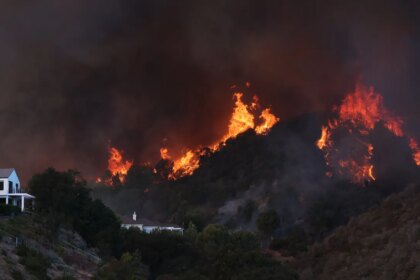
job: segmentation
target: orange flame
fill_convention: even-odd
[[[231,138],[235,138],[239,134],[244,132],[250,129],[254,128],[255,124],[254,123],[254,116],[250,111],[248,106],[242,100],[243,93],[234,93],[235,102],[235,106],[230,121],[227,133],[223,136],[221,141],[218,141],[218,143],[223,142]]]
[[[338,110],[339,118],[339,123],[350,122],[354,128],[359,128],[359,130],[362,134],[366,134],[369,130],[373,130],[378,122],[382,121],[384,126],[395,135],[400,137],[404,136],[402,128],[403,123],[401,119],[392,115],[384,106],[382,96],[374,92],[373,86],[368,89],[359,85],[356,88],[355,92],[347,96],[343,101]]]
[[[108,170],[111,172],[112,176],[114,176],[118,175],[119,178],[121,182],[124,182],[126,176],[129,170],[133,164],[133,161],[123,160],[123,152],[118,150],[117,148],[111,147],[109,149]]]
[[[280,121],[280,119],[278,118],[270,112],[270,108],[267,108],[263,110],[259,118],[263,120],[263,122],[255,128],[255,132],[258,134],[263,134],[263,135],[267,134],[270,130],[276,123]]]
[[[356,130],[361,137],[366,136],[375,128],[378,123],[382,123],[385,128],[398,137],[404,136],[402,119],[392,114],[383,104],[383,97],[379,94],[374,92],[373,87],[367,88],[357,84],[355,91],[346,96],[340,105],[336,110],[338,113],[338,118],[334,119],[328,121],[328,126],[323,126],[320,139],[316,143],[317,147],[324,152],[324,156],[327,166],[332,166],[332,154],[338,153],[338,149],[334,148],[334,144],[331,138],[335,130],[340,127],[346,127],[349,134],[354,134]],[[349,159],[338,159],[339,173],[346,173],[350,175],[353,181],[360,183],[366,180],[371,181],[376,179],[374,175],[374,167],[370,162],[372,158],[374,148],[372,144],[367,144],[359,140],[360,143],[367,146],[367,150],[358,159],[353,157]],[[414,139],[410,139],[410,146],[413,152],[413,157],[417,165],[420,165],[420,152]],[[331,175],[331,171],[327,172]]]
[[[227,132],[218,140],[210,146],[210,150],[213,152],[217,151],[224,145],[227,140],[235,138],[240,134],[252,128],[257,134],[267,134],[276,123],[281,120],[273,114],[269,108],[262,110],[258,118],[262,121],[257,125],[255,121],[254,111],[259,108],[258,97],[254,95],[252,104],[250,106],[242,101],[243,93],[237,92],[232,95],[235,101],[235,103],[228,127]],[[179,158],[174,160],[171,174],[169,176],[170,179],[177,179],[188,175],[192,175],[196,169],[200,166],[200,157],[202,154],[202,148],[195,150],[188,150]],[[167,148],[162,148],[160,151],[162,159],[170,159]],[[250,83],[246,86],[249,87]]]
[[[172,173],[168,176],[172,179],[183,177],[187,175],[191,175],[199,166],[199,156],[195,153],[193,151],[189,150],[180,158],[175,160],[173,164]]]
[[[318,140],[316,144],[318,148],[322,150],[323,149],[328,145],[329,145],[330,137],[330,133],[327,126],[322,126],[321,138]]]

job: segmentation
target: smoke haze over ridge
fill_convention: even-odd
[[[372,85],[383,94],[387,104],[406,119],[412,130],[419,124],[419,93],[420,38],[419,5],[414,1],[365,1],[358,3],[351,1],[324,1],[320,4],[309,1],[201,1],[121,1],[117,0],[69,1],[18,1],[0,3],[0,80],[2,100],[0,104],[0,127],[4,133],[0,145],[1,167],[16,167],[24,180],[49,166],[60,168],[76,168],[91,179],[106,169],[108,141],[125,151],[126,156],[139,162],[157,159],[162,145],[172,148],[192,147],[201,144],[208,144],[224,133],[232,105],[230,85],[251,81],[248,98],[257,93],[263,105],[272,105],[273,111],[282,118],[290,118],[307,112],[327,110],[359,81]]]

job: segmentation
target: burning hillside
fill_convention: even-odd
[[[334,175],[346,178],[353,182],[360,184],[376,180],[376,170],[372,161],[375,151],[371,135],[375,128],[381,125],[394,136],[405,140],[412,153],[412,157],[416,165],[420,167],[420,147],[414,138],[406,135],[404,128],[404,120],[392,112],[384,105],[383,97],[372,89],[358,84],[354,91],[344,97],[340,105],[333,108],[333,112],[336,116],[328,120],[327,124],[321,127],[321,138],[317,140],[316,145],[322,151],[328,169],[326,175],[330,177]],[[249,103],[244,101],[244,94],[236,91],[233,95],[234,104],[226,131],[221,137],[207,146],[201,146],[194,148],[189,148],[172,153],[167,147],[160,147],[160,157],[165,167],[164,173],[155,168],[151,168],[155,174],[159,173],[160,176],[170,180],[174,180],[191,175],[200,167],[202,158],[218,151],[225,146],[227,141],[234,139],[241,133],[251,130],[257,135],[266,135],[280,119],[272,113],[270,108],[261,108],[258,98],[255,94]],[[120,182],[124,182],[126,176],[134,161],[123,159],[123,153],[114,147],[109,147],[108,169],[112,177],[118,177]],[[111,179],[105,179],[104,183],[109,185],[113,184]],[[101,177],[96,182],[101,182]]]
[[[253,102],[249,104],[244,103],[242,99],[243,93],[238,92],[233,94],[233,98],[235,99],[235,103],[228,127],[227,132],[218,140],[207,148],[212,152],[217,152],[229,139],[233,139],[238,135],[250,129],[254,130],[256,134],[266,134],[280,119],[270,112],[270,108],[263,109],[260,114],[257,121],[255,120],[255,116],[258,112],[260,107],[257,96],[253,96]],[[191,175],[200,165],[200,156],[202,156],[205,148],[200,146],[198,149],[185,151],[182,156],[173,160],[173,165],[172,170],[169,176],[169,179],[175,179],[189,175]],[[161,152],[161,157],[165,160],[170,160],[171,158],[168,153],[168,149],[162,147]]]
[[[180,157],[172,157],[168,148],[164,147],[160,148],[160,155],[161,159],[170,163],[170,170],[167,179],[174,180],[185,176],[192,175],[196,169],[200,167],[200,158],[208,151],[212,153],[219,151],[225,144],[228,140],[236,138],[240,134],[248,130],[253,130],[258,135],[266,135],[274,125],[280,121],[278,117],[272,113],[269,107],[261,109],[258,98],[255,94],[250,105],[244,102],[242,92],[237,92],[232,95],[235,101],[233,109],[226,132],[222,137],[207,147],[201,146],[195,149],[188,149],[182,152]],[[118,176],[120,182],[123,182],[128,171],[133,164],[134,161],[124,160],[121,151],[114,147],[109,147],[108,169],[112,176]],[[100,182],[103,180],[99,177],[96,182]],[[107,184],[113,183],[108,180]]]
[[[353,181],[357,183],[361,183],[375,180],[374,169],[372,162],[372,158],[374,151],[374,147],[369,136],[376,126],[382,125],[396,137],[404,137],[403,125],[404,123],[402,119],[394,114],[385,107],[382,96],[374,91],[373,87],[367,88],[361,85],[357,85],[355,91],[347,95],[338,107],[333,108],[334,113],[336,113],[337,117],[330,119],[326,125],[322,127],[320,139],[316,143],[317,147],[323,151],[327,166],[331,169],[327,172],[327,176],[331,176],[335,173],[348,177]],[[413,153],[413,158],[416,164],[420,166],[418,145],[414,138],[409,137],[407,141]],[[342,135],[347,135],[344,141]],[[336,142],[341,142],[337,146]]]

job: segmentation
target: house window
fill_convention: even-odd
[[[19,185],[20,184],[16,183],[16,192],[19,193],[20,192],[19,189]]]
[[[4,181],[0,181],[0,191],[3,191],[4,189]]]
[[[13,182],[9,181],[9,193],[13,193]]]

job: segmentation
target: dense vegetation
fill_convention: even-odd
[[[395,144],[396,156],[389,160],[387,149],[375,144],[376,149],[374,159],[378,180],[374,182],[367,182],[362,186],[354,184],[347,180],[335,177],[329,178],[325,176],[327,170],[322,154],[314,144],[319,136],[320,123],[315,116],[309,115],[291,121],[277,124],[267,136],[261,136],[249,131],[230,141],[217,153],[204,153],[201,159],[201,167],[191,176],[174,181],[164,179],[171,165],[169,161],[162,160],[154,168],[150,166],[135,165],[129,171],[125,181],[120,183],[117,176],[111,177],[114,187],[97,184],[92,186],[93,196],[99,198],[120,215],[130,215],[134,211],[141,217],[156,221],[176,223],[185,227],[192,221],[200,231],[207,225],[213,223],[223,224],[230,229],[244,229],[255,232],[260,232],[266,238],[273,237],[283,242],[299,239],[300,245],[295,248],[303,248],[302,244],[318,241],[333,231],[337,226],[345,224],[352,216],[362,213],[391,193],[398,191],[408,183],[418,180],[418,169],[413,163],[410,152],[405,143]],[[385,141],[394,139],[387,131],[374,131]],[[402,171],[401,162],[407,163]],[[279,248],[278,244],[272,248]]]
[[[35,175],[29,182],[30,191],[37,197],[37,205],[36,210],[42,217],[49,230],[54,231],[61,227],[71,228],[80,234],[90,245],[98,248],[107,261],[96,275],[95,279],[158,279],[162,280],[169,279],[183,280],[192,279],[254,279],[255,275],[259,275],[259,279],[296,279],[296,274],[262,251],[258,236],[250,232],[238,231],[233,231],[221,225],[208,225],[200,232],[192,221],[183,235],[166,232],[158,232],[151,234],[147,234],[135,229],[121,229],[119,221],[112,211],[97,200],[92,200],[86,187],[86,183],[76,171],[59,172],[53,169],[48,169],[43,173]],[[42,280],[48,266],[44,257],[37,257],[37,253],[22,246],[19,250],[23,263],[39,275]],[[270,228],[273,213],[269,212],[266,227]]]
[[[134,255],[140,252],[144,263],[149,266],[151,278],[160,280],[169,279],[179,280],[208,279],[254,279],[255,275],[259,275],[259,279],[297,279],[297,275],[269,256],[262,253],[257,237],[253,233],[239,231],[234,233],[219,225],[209,225],[201,232],[197,232],[192,223],[183,236],[165,232],[150,234],[143,233],[136,229],[127,230],[123,232],[123,249]]]

